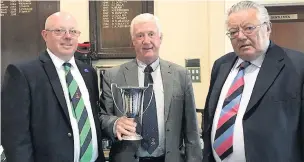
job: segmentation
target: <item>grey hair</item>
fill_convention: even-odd
[[[161,35],[161,27],[159,21],[159,20],[155,15],[148,13],[142,13],[144,14],[140,14],[135,17],[131,22],[130,27],[130,32],[132,39],[133,37],[134,24],[135,25],[140,23],[153,22],[156,24],[159,34]]]
[[[251,1],[242,1],[233,5],[228,11],[228,16],[233,13],[243,10],[250,9],[255,9],[257,10],[259,15],[259,19],[261,22],[262,23],[267,22],[265,23],[270,24],[270,17],[266,8],[262,5],[258,3]]]

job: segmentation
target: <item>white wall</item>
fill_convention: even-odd
[[[71,13],[76,19],[78,23],[79,29],[81,32],[81,36],[80,34],[79,41],[82,42],[89,41],[89,5],[88,0],[60,0],[60,11],[65,11]]]
[[[160,51],[160,56],[164,59],[172,61],[180,65],[184,66],[186,58],[199,58],[201,61],[202,72],[201,83],[193,83],[195,96],[197,97],[196,103],[198,108],[203,108],[204,104],[205,96],[207,92],[208,85],[209,79],[209,43],[208,20],[208,3],[204,1],[181,1],[177,2],[173,1],[155,1],[155,15],[159,17],[162,25],[163,36],[163,40],[162,45]]]

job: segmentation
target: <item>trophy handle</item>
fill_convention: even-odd
[[[150,99],[148,104],[147,107],[144,108],[143,106],[144,98],[142,101],[142,114],[145,113],[145,112],[148,108],[149,107],[151,102],[154,95],[154,93],[153,84],[148,84],[148,85],[144,91],[143,93],[145,94],[147,89],[151,86],[152,87],[152,91]]]
[[[114,84],[116,88],[119,89],[116,83],[111,83],[111,91],[112,97],[114,104],[117,109],[121,114],[125,115],[125,112],[122,112],[118,107],[114,97],[113,90],[113,86]],[[122,92],[121,91],[123,90],[120,89],[120,93],[122,96]]]

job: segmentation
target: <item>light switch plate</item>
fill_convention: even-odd
[[[200,73],[201,73],[200,67],[186,67],[188,71],[191,76],[192,83],[193,82],[201,82],[201,77]]]

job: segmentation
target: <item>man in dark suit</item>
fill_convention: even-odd
[[[8,162],[105,162],[101,142],[101,131],[98,116],[99,109],[98,101],[99,99],[98,94],[97,75],[93,68],[74,59],[74,53],[77,49],[78,39],[80,33],[77,29],[77,24],[75,19],[68,13],[59,12],[53,14],[47,18],[42,35],[46,43],[47,50],[34,60],[17,64],[11,64],[7,67],[2,88],[1,113],[2,124],[1,129],[1,139]]]
[[[304,162],[304,156],[304,68],[303,64],[304,60],[304,54],[299,52],[277,46],[269,40],[271,29],[270,19],[267,11],[265,7],[254,2],[248,1],[243,1],[232,6],[228,13],[228,17],[227,22],[228,30],[227,34],[235,51],[227,54],[215,61],[212,71],[209,91],[206,102],[204,113],[204,125],[203,130],[204,148],[203,161],[206,162],[276,162]]]
[[[101,99],[107,114],[102,114],[102,128],[114,141],[111,150],[110,157],[113,161],[130,162],[134,161],[145,162],[196,162],[202,160],[202,154],[199,142],[199,135],[197,125],[196,112],[192,84],[191,80],[185,68],[159,58],[159,49],[162,39],[161,29],[157,18],[151,14],[145,13],[137,16],[132,20],[130,30],[132,39],[136,54],[136,59],[106,71],[103,80],[103,90]],[[123,117],[124,111],[121,106],[122,100],[119,93],[112,93],[110,89],[115,90],[112,85],[117,84],[118,87],[132,86],[139,87],[147,86],[146,82],[154,85],[152,91],[155,95],[152,97],[150,106],[146,109],[141,122],[136,123],[133,118],[129,118]],[[120,141],[122,137],[135,134],[136,129],[142,134],[143,138],[137,151],[136,144],[124,140]],[[152,94],[147,89],[147,95]],[[151,96],[145,96],[145,98],[151,98]],[[118,110],[115,106],[116,102],[118,106]],[[113,98],[116,100],[114,104]]]

